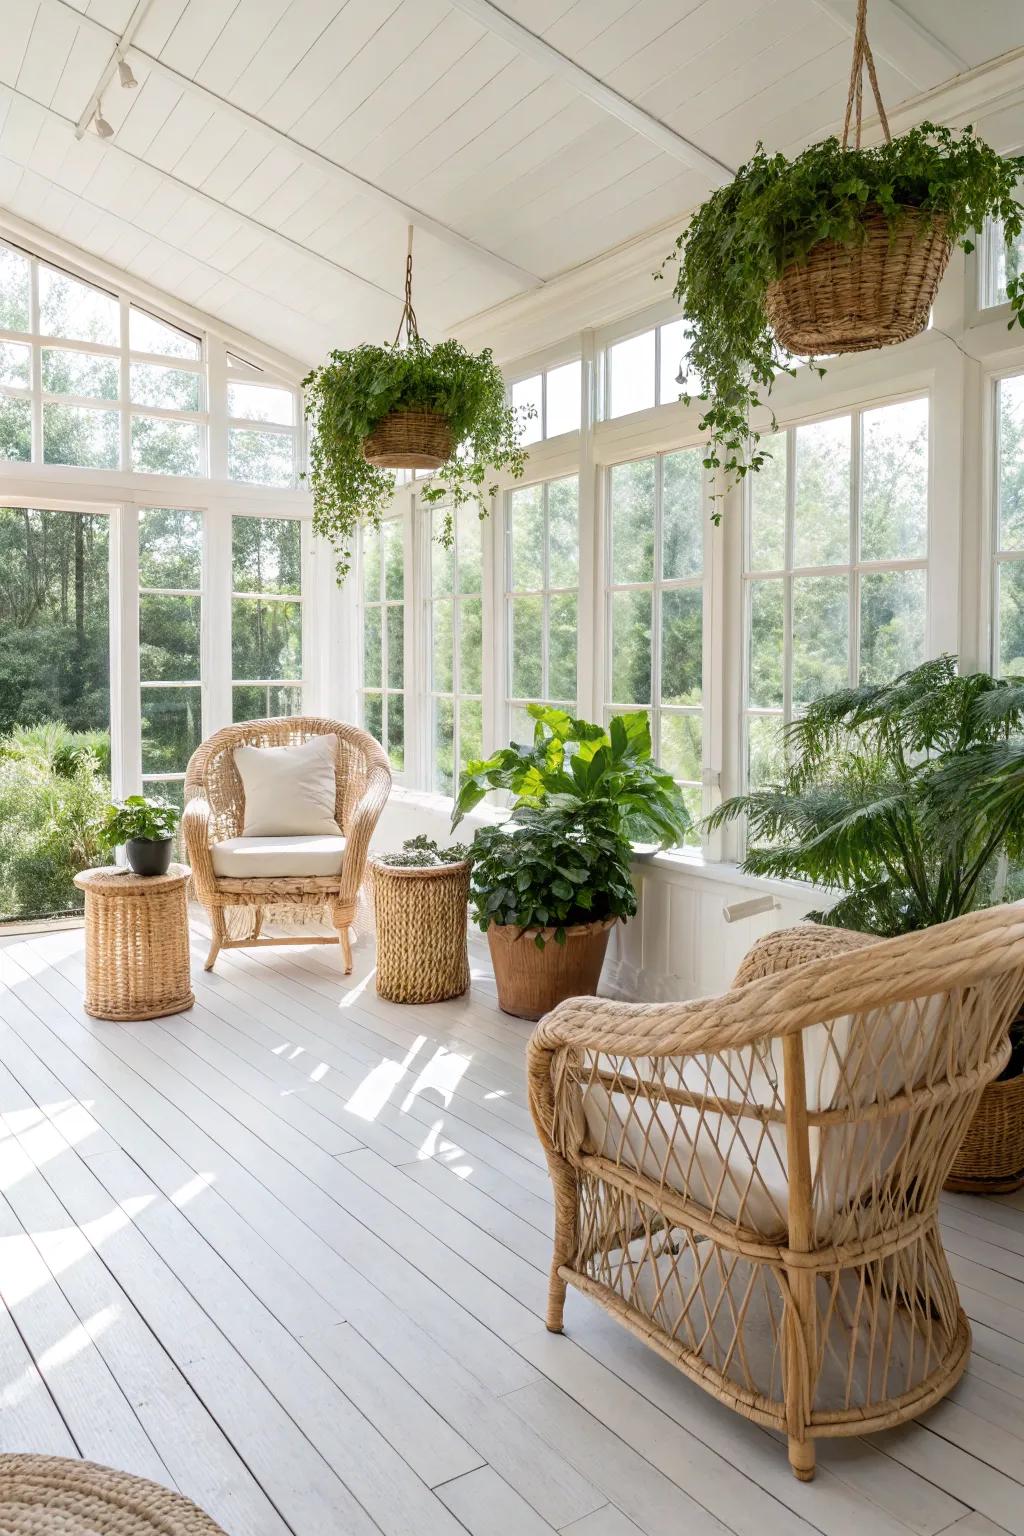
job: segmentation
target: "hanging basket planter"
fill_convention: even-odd
[[[379,422],[363,440],[363,455],[367,462],[382,469],[436,470],[450,458],[454,449],[453,434],[448,420],[438,412],[412,408],[392,411]]]
[[[879,209],[868,209],[863,218],[864,243],[849,245],[826,239],[811,249],[805,261],[791,263],[765,292],[765,312],[779,345],[796,357],[864,351],[900,343],[927,329],[931,307],[952,251],[945,218],[907,208],[900,223],[892,227]]]

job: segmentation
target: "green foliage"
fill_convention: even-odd
[[[310,473],[316,531],[330,540],[336,552],[339,580],[349,570],[353,538],[361,522],[377,528],[395,490],[395,473],[369,464],[363,456],[363,439],[388,413],[415,408],[435,410],[449,421],[455,446],[451,455],[419,493],[426,503],[445,502],[442,542],[452,543],[453,513],[466,502],[475,501],[484,517],[497,486],[487,483],[488,474],[501,469],[517,478],[522,475],[527,455],[518,440],[519,426],[533,411],[515,410],[506,404],[504,380],[488,349],[473,355],[453,339],[433,345],[416,337],[407,346],[365,344],[352,350],[331,352],[329,362],[313,370],[304,381],[306,412],[311,424]]]
[[[579,817],[570,811],[526,805],[516,808],[508,825],[484,827],[476,833],[470,899],[471,915],[484,932],[492,924],[524,928],[554,928],[556,941],[564,944],[566,926],[614,917],[625,920],[636,912],[636,897],[630,873],[630,845],[608,828],[589,821],[584,829]],[[543,949],[546,939],[539,931],[534,936],[535,945]]]
[[[532,703],[527,710],[536,723],[533,745],[512,744],[483,761],[470,762],[461,779],[453,815],[453,828],[493,789],[509,790],[517,796],[519,806],[544,807],[575,819],[584,830],[603,828],[626,842],[654,843],[663,848],[678,845],[693,825],[674,779],[653,762],[649,722],[644,712],[612,717],[608,728],[576,719],[560,709]]]
[[[844,149],[835,136],[813,145],[791,161],[781,153],[770,155],[760,146],[728,185],[716,191],[694,214],[667,261],[679,263],[674,289],[692,333],[688,367],[701,378],[701,399],[707,402],[700,426],[707,435],[706,467],[724,470],[729,484],[761,468],[765,458],[758,433],[749,424],[749,411],[766,403],[778,372],[794,373],[793,360],[779,347],[763,309],[766,291],[788,265],[805,261],[811,248],[827,239],[849,246],[864,241],[862,217],[866,208],[880,209],[891,229],[897,228],[910,208],[944,218],[949,238],[969,251],[987,215],[1002,221],[1008,241],[1021,234],[1024,211],[1014,192],[1024,172],[1024,157],[1000,157],[968,127],[955,131],[926,122],[886,144],[864,149]],[[1024,315],[1024,280],[1011,276],[1007,289],[1016,322]]]
[[[142,795],[132,795],[108,805],[98,828],[97,835],[102,846],[111,849],[124,845],[130,840],[165,841],[174,835],[181,817],[179,809],[161,797],[149,797]]]
[[[472,856],[469,845],[454,843],[443,849],[433,840],[421,834],[403,841],[402,852],[378,855],[377,862],[396,868],[432,868],[464,862]]]
[[[71,881],[81,869],[108,862],[97,835],[97,823],[109,796],[109,744],[104,732],[75,733],[54,721],[17,729],[0,741],[0,919],[43,917],[78,910],[82,900]]]
[[[983,674],[958,675],[955,657],[943,656],[882,685],[841,689],[818,700],[786,730],[787,762],[776,783],[726,801],[706,821],[713,828],[745,815],[751,847],[742,867],[751,874],[809,880],[843,893],[831,909],[810,914],[817,921],[891,936],[944,922],[1000,897],[1001,855],[1019,856],[1024,815],[1024,688]]]

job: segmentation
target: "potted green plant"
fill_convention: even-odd
[[[123,845],[131,871],[141,876],[165,875],[170,865],[174,836],[181,818],[179,809],[162,798],[132,795],[108,806],[98,828],[98,838],[102,845],[111,850]]]
[[[808,915],[814,921],[889,937],[947,921],[976,908],[1003,901],[1024,879],[1011,865],[1024,854],[1024,686],[979,673],[959,675],[955,657],[943,656],[882,685],[843,689],[815,701],[785,730],[785,763],[775,781],[725,801],[706,821],[711,829],[745,817],[749,844],[742,868],[754,875],[810,881],[836,894],[834,902]],[[1024,1017],[1011,1029],[1011,1054],[1000,1080],[988,1087],[951,1175],[959,1187],[1002,1189],[1024,1185]],[[1004,1128],[1000,1136],[990,1134],[993,1115]],[[985,1147],[986,1172],[980,1168],[977,1147]]]
[[[790,159],[782,153],[768,154],[761,145],[734,178],[695,211],[666,262],[677,264],[674,290],[691,334],[686,369],[699,377],[708,468],[723,469],[727,486],[761,467],[765,456],[749,412],[766,404],[778,374],[795,372],[794,359],[806,356],[821,375],[816,357],[889,345],[923,330],[953,243],[970,252],[974,236],[989,215],[1001,221],[1008,240],[1020,235],[1024,210],[1015,193],[1024,172],[1024,157],[1001,157],[968,127],[958,131],[926,122],[891,140],[867,44],[862,3],[855,43],[850,93],[842,138],[829,137]],[[859,81],[867,63],[886,140],[878,146],[861,148]],[[1024,306],[1024,284],[1014,277],[1006,288],[1017,321]],[[851,107],[856,100],[855,144],[849,145]]]
[[[641,713],[613,717],[606,729],[543,705],[528,707],[536,723],[533,743],[509,745],[485,761],[471,763],[463,774],[453,816],[453,827],[492,790],[505,790],[516,796],[507,822],[478,829],[474,842],[469,908],[479,927],[487,933],[501,1009],[516,1016],[537,1019],[567,996],[595,993],[612,927],[636,913],[636,896],[630,869],[634,841],[664,847],[680,843],[692,824],[675,781],[653,762],[648,718]]]

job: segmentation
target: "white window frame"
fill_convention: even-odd
[[[580,585],[579,494],[579,473],[570,473],[510,488],[504,493],[503,542],[503,667],[502,710],[503,729],[506,734],[511,733],[513,712],[532,703],[551,703],[577,713],[579,709],[580,679],[579,608]],[[529,591],[512,588],[513,555],[511,510],[513,499],[518,492],[535,488],[540,490],[542,501],[543,532],[542,551],[542,586]],[[575,478],[577,485],[577,583],[571,587],[553,587],[550,582],[550,543],[549,488],[556,482]],[[541,693],[535,698],[520,698],[512,694],[513,642],[513,601],[520,597],[540,597],[542,613]],[[552,597],[574,595],[577,605],[576,696],[571,701],[553,698],[549,685],[550,606]]]
[[[486,756],[491,738],[489,679],[491,675],[491,655],[488,636],[488,620],[495,613],[488,577],[491,560],[490,538],[493,534],[493,513],[481,527],[481,582],[479,593],[461,593],[458,588],[458,513],[455,517],[453,556],[453,592],[435,596],[433,592],[431,550],[434,516],[445,512],[445,504],[424,504],[418,497],[414,499],[414,515],[420,536],[421,554],[419,561],[421,622],[417,628],[422,638],[423,673],[422,765],[422,782],[430,792],[445,795],[446,791],[438,787],[435,756],[435,709],[438,701],[447,700],[453,704],[453,796],[457,789],[461,758],[461,716],[463,702],[480,702],[482,750]],[[479,693],[466,693],[461,686],[462,670],[460,608],[465,599],[478,599],[481,605],[482,651],[481,662],[481,689]],[[452,602],[453,665],[451,691],[435,689],[433,675],[433,619],[435,602]],[[476,516],[471,502],[465,511]]]
[[[365,702],[367,693],[382,697],[382,730],[384,750],[390,755],[388,720],[388,699],[400,696],[403,706],[403,769],[391,766],[394,783],[410,784],[416,774],[409,768],[415,761],[410,745],[409,723],[410,703],[413,696],[410,680],[411,640],[410,632],[416,607],[412,599],[413,565],[410,544],[410,521],[408,499],[402,497],[382,519],[382,525],[399,526],[401,534],[403,559],[403,597],[399,600],[386,598],[385,569],[382,547],[380,596],[368,599],[365,589],[365,528],[360,529],[352,577],[358,610],[357,686],[358,718],[363,728],[367,729]],[[364,642],[366,611],[374,606],[381,611],[381,682],[379,686],[368,686],[365,679],[365,649]],[[403,609],[403,682],[400,688],[391,687],[387,681],[388,659],[387,612],[392,606]]]
[[[205,715],[204,660],[203,634],[206,621],[204,596],[204,558],[205,539],[203,514],[184,508],[138,508],[135,521],[136,535],[136,571],[138,567],[139,536],[141,520],[146,512],[168,510],[186,512],[199,517],[200,551],[200,585],[195,588],[173,588],[137,586],[139,613],[138,641],[141,656],[142,620],[141,602],[146,596],[165,597],[196,598],[199,602],[200,630],[199,640],[198,675],[197,679],[149,681],[142,679],[140,666],[139,694],[140,747],[139,778],[143,793],[147,793],[149,785],[185,781],[186,769],[161,772],[143,771],[141,763],[141,745],[142,693],[147,689],[191,688],[195,690],[200,707],[201,719]]]

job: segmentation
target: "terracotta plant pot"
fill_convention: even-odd
[[[596,994],[611,930],[617,919],[609,919],[567,927],[564,945],[554,940],[555,929],[521,928],[491,924],[487,931],[489,947],[497,984],[499,1007],[510,1015],[536,1021],[567,997]],[[541,950],[533,940],[542,931],[547,941]]]

